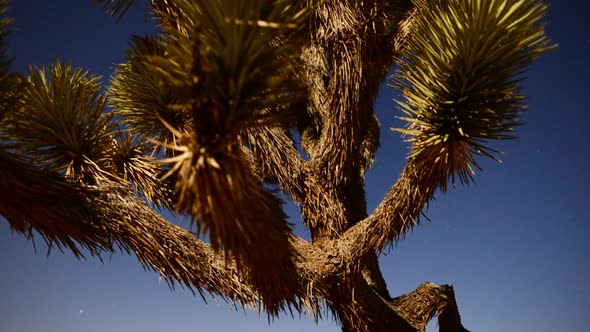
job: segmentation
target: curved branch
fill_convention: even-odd
[[[413,291],[393,299],[389,303],[392,308],[420,332],[426,331],[426,324],[437,314],[440,332],[469,332],[462,325],[453,287],[448,285],[440,285],[429,282],[424,282]]]
[[[342,324],[342,332],[423,332],[417,330],[402,316],[390,306],[387,299],[382,297],[369,285],[364,281],[362,277],[357,275],[350,278],[344,279],[330,287],[330,293],[327,301],[331,309],[337,316]]]
[[[297,237],[290,237],[289,243],[293,253],[292,263],[280,266],[281,275],[269,275],[265,280],[269,286],[262,289],[244,277],[243,269],[236,265],[234,260],[215,250],[184,229],[169,223],[137,199],[125,186],[115,183],[109,185],[93,186],[70,182],[60,177],[23,164],[7,153],[0,150],[0,212],[17,232],[30,236],[33,229],[40,233],[50,246],[67,247],[78,257],[83,256],[80,247],[88,249],[93,256],[105,251],[114,252],[117,248],[134,253],[145,268],[155,270],[172,286],[179,285],[200,293],[204,290],[245,306],[263,309],[271,316],[290,307],[316,314],[320,312],[318,305],[320,298],[328,299],[344,325],[362,323],[366,328],[379,327],[378,331],[388,331],[393,325],[408,331],[414,331],[407,323],[418,330],[438,311],[441,332],[467,331],[461,326],[452,288],[428,283],[421,286],[414,292],[391,300],[357,274],[339,273],[350,270],[337,262],[333,251],[314,246]],[[362,312],[371,312],[370,317],[380,317],[386,320],[371,323],[358,315]],[[334,283],[340,276],[359,279],[352,283]],[[349,285],[356,285],[352,294]]]
[[[338,254],[341,260],[347,262],[354,262],[372,252],[376,250],[382,250],[393,241],[401,238],[414,226],[418,223],[418,218],[423,208],[431,199],[437,187],[433,178],[437,175],[430,170],[428,164],[413,158],[408,161],[397,182],[391,188],[384,199],[377,207],[372,214],[346,231],[340,238],[331,241],[331,245],[339,249]]]
[[[93,255],[97,255],[103,251],[114,251],[114,246],[109,236],[103,232],[96,232],[98,223],[89,209],[82,188],[65,181],[60,177],[54,174],[44,172],[18,161],[10,154],[0,150],[0,214],[8,220],[12,229],[27,236],[31,236],[33,230],[37,231],[47,242],[49,246],[65,247],[71,250],[76,257],[83,257],[81,249],[86,249]]]
[[[505,6],[499,2],[489,2],[483,7],[476,5],[466,8],[461,1],[451,1],[438,12],[429,11],[427,7],[421,8],[412,43],[408,49],[404,49],[404,56],[413,60],[404,65],[402,79],[407,81],[411,78],[411,89],[400,84],[409,106],[401,106],[408,115],[405,119],[410,123],[404,132],[412,143],[409,161],[399,179],[373,214],[346,232],[337,243],[347,257],[342,258],[353,261],[376,249],[381,250],[392,241],[401,237],[415,224],[421,210],[428,203],[437,187],[444,191],[449,181],[454,185],[456,176],[463,183],[471,183],[474,167],[479,167],[474,157],[481,155],[497,159],[492,153],[497,151],[487,146],[490,141],[511,138],[512,127],[518,123],[518,115],[522,110],[523,97],[519,95],[521,70],[537,57],[551,49],[539,23],[548,7],[541,2],[527,1]],[[467,70],[467,76],[453,74],[463,70],[463,57],[470,57],[473,47],[466,44],[449,44],[441,39],[434,43],[430,38],[440,35],[437,29],[450,29],[442,35],[454,35],[456,30],[460,40],[478,36],[477,42],[493,50],[502,45],[507,51],[489,52],[482,66],[476,69],[491,75],[479,75],[479,71]],[[475,20],[482,24],[472,25],[465,31],[463,23],[446,24],[457,21],[455,12],[466,16],[468,22]],[[504,36],[497,46],[481,36]],[[443,82],[438,77],[458,77],[459,83],[453,81]],[[470,86],[470,90],[455,89],[447,87]],[[443,57],[447,62],[439,66],[436,62]],[[421,75],[416,73],[433,73]]]
[[[427,324],[434,316],[438,316],[439,332],[469,332],[462,324],[454,293],[453,287],[448,285],[440,285],[429,282],[425,282],[418,286],[414,291],[392,299],[386,298],[380,295],[361,280],[356,279],[351,283],[345,283],[334,286],[333,290],[338,293],[330,298],[329,304],[338,316],[342,324],[344,332],[357,332],[361,331],[374,332],[425,332]],[[345,288],[351,284],[356,286],[352,289]]]
[[[116,183],[94,186],[70,182],[57,175],[47,173],[18,161],[7,153],[0,151],[0,214],[6,218],[14,230],[27,236],[34,230],[41,234],[50,246],[67,247],[78,257],[82,256],[81,248],[88,249],[93,256],[105,251],[114,252],[117,247],[127,252],[133,252],[144,267],[155,270],[173,286],[177,284],[199,292],[203,290],[237,302],[242,305],[263,308],[270,315],[274,315],[290,306],[298,307],[297,297],[307,298],[306,287],[300,287],[295,265],[299,256],[298,250],[292,247],[292,242],[303,247],[307,242],[289,236],[289,245],[292,249],[290,260],[277,265],[271,264],[256,266],[257,273],[266,273],[264,280],[252,280],[252,270],[247,266],[238,266],[232,258],[212,248],[181,227],[172,225],[136,198],[126,186]],[[266,245],[264,249],[273,250]]]

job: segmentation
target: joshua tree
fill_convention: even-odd
[[[134,253],[143,265],[158,272],[171,286],[181,285],[200,292],[208,292],[275,316],[288,309],[319,316],[326,310],[333,313],[345,331],[424,331],[428,320],[438,315],[440,331],[463,331],[452,287],[425,282],[411,293],[395,297],[389,294],[376,257],[418,223],[421,212],[437,192],[444,193],[448,185],[471,183],[479,155],[496,159],[499,152],[488,146],[491,140],[509,139],[525,103],[519,88],[524,68],[551,47],[544,34],[542,21],[547,6],[538,0],[315,0],[151,0],[148,4],[159,27],[159,35],[133,38],[124,64],[117,65],[105,94],[101,89],[99,78],[61,61],[47,68],[30,67],[27,74],[11,73],[5,51],[0,65],[0,213],[14,230],[30,238],[35,230],[50,246],[93,255],[120,250]],[[364,176],[379,145],[380,126],[373,111],[376,95],[392,69],[390,85],[401,92],[399,107],[406,127],[398,129],[411,146],[405,167],[377,208],[368,214],[365,199]],[[277,191],[301,207],[301,218],[311,235],[311,243],[292,234]],[[134,1],[128,0],[99,0],[109,13],[121,17]],[[163,208],[191,219],[190,230],[173,225],[158,214]],[[3,41],[9,22],[6,18],[1,25]],[[195,232],[206,234],[211,241],[201,241]]]

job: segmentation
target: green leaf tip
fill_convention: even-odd
[[[412,144],[410,157],[425,163],[424,167],[432,167],[432,180],[444,191],[449,178],[454,187],[456,177],[466,184],[473,181],[474,168],[479,168],[474,156],[481,155],[497,160],[498,151],[488,147],[489,141],[513,138],[513,127],[520,124],[518,119],[520,112],[524,110],[524,97],[520,95],[523,70],[542,54],[553,48],[544,32],[543,18],[548,7],[542,1],[532,0],[511,1],[507,0],[425,0],[418,2],[419,9],[413,35],[401,54],[402,62],[394,77],[392,86],[401,91],[405,100],[399,103],[399,107],[407,116],[399,118],[407,122],[406,129],[399,130]]]

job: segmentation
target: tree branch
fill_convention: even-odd
[[[408,230],[417,224],[419,215],[425,205],[430,201],[436,189],[436,183],[433,179],[437,174],[433,173],[428,164],[416,159],[410,159],[401,174],[398,180],[391,188],[384,199],[373,212],[372,214],[346,231],[341,237],[330,242],[329,246],[336,247],[341,260],[347,262],[354,262],[370,253],[376,250],[382,250],[394,240],[402,238]]]
[[[378,1],[356,4],[362,8],[354,8],[339,1],[326,1],[317,6],[313,22],[315,34],[310,45],[302,55],[305,71],[304,75],[309,89],[308,119],[301,138],[311,159],[309,166],[309,178],[315,178],[322,183],[324,195],[335,201],[327,206],[335,207],[342,205],[342,213],[335,214],[330,218],[323,218],[315,212],[326,203],[316,201],[318,194],[307,198],[303,205],[304,216],[313,218],[306,221],[314,238],[335,238],[366,216],[366,205],[364,199],[364,172],[370,167],[374,154],[378,147],[379,125],[374,116],[373,104],[380,87],[402,46],[407,34],[402,32],[408,25],[406,21],[412,6],[410,1],[382,2]]]
[[[297,297],[306,298],[306,287],[299,287],[299,274],[295,272],[298,254],[296,249],[291,248],[287,261],[274,262],[261,258],[259,267],[240,266],[230,257],[214,250],[191,233],[166,221],[136,198],[126,186],[114,182],[97,186],[86,185],[67,181],[58,175],[47,173],[17,161],[7,153],[0,151],[0,214],[6,218],[14,230],[27,236],[34,230],[41,234],[50,246],[67,247],[78,257],[82,256],[81,248],[87,248],[92,255],[98,255],[103,251],[113,252],[118,247],[127,252],[133,252],[145,268],[150,268],[161,274],[172,286],[176,284],[201,292],[201,289],[247,306],[264,308],[270,315],[275,315],[288,306],[298,306]],[[294,240],[300,248],[305,246],[305,241],[289,236],[289,248]],[[273,254],[272,244],[262,244],[262,248]]]
[[[338,1],[327,1],[316,7],[316,23],[318,27],[313,43],[317,43],[321,47],[325,57],[324,67],[327,85],[324,100],[319,102],[328,106],[328,111],[325,115],[324,124],[321,133],[318,153],[312,161],[315,165],[314,169],[320,177],[336,187],[347,181],[354,172],[359,170],[359,146],[362,139],[362,129],[368,120],[369,115],[362,112],[363,110],[372,112],[372,107],[362,108],[360,104],[365,93],[364,86],[368,79],[364,70],[364,63],[362,55],[363,36],[358,30],[362,18],[346,3]]]
[[[10,155],[0,150],[0,214],[6,218],[14,230],[27,236],[34,230],[41,234],[50,246],[67,247],[78,257],[83,256],[80,247],[88,249],[93,256],[105,251],[114,252],[117,248],[134,253],[145,268],[155,270],[172,286],[179,285],[200,293],[204,290],[245,306],[266,310],[270,316],[290,307],[316,314],[320,312],[318,305],[319,299],[326,298],[345,324],[367,323],[366,317],[358,315],[371,311],[370,317],[385,317],[383,321],[372,323],[366,326],[369,330],[372,326],[384,331],[394,325],[412,332],[400,316],[418,330],[438,310],[441,332],[459,331],[460,320],[451,287],[423,284],[416,292],[389,301],[387,296],[357,273],[350,274],[350,266],[340,264],[333,250],[326,250],[321,246],[314,246],[294,236],[289,239],[293,260],[280,265],[278,275],[266,275],[267,288],[252,284],[234,260],[201,241],[184,229],[169,223],[141,202],[123,185],[115,183],[109,185],[93,186],[70,182],[59,176],[45,172],[17,161]],[[342,277],[359,279],[351,283],[334,283]],[[394,312],[390,312],[384,305],[387,301]],[[346,291],[347,287],[354,287],[354,292]]]
[[[427,323],[436,315],[438,316],[439,328],[439,332],[470,332],[462,326],[460,316],[456,302],[454,291],[452,286],[446,285],[440,285],[429,282],[425,282],[418,286],[418,288],[411,292],[395,298],[389,301],[391,307],[420,332],[426,331]]]
[[[328,304],[335,313],[342,325],[342,332],[419,332],[411,325],[398,313],[390,306],[387,300],[380,295],[358,275],[349,276],[333,283],[330,287],[330,293],[328,299]]]

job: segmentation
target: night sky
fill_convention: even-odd
[[[465,327],[475,332],[510,331],[554,332],[559,331],[589,331],[588,308],[590,270],[588,265],[590,229],[586,210],[590,205],[589,111],[588,106],[590,75],[590,21],[587,16],[590,6],[581,1],[554,1],[549,13],[547,32],[559,48],[536,62],[528,71],[524,91],[529,98],[529,109],[521,119],[528,124],[517,129],[520,139],[493,145],[507,152],[503,164],[481,161],[485,171],[476,175],[477,184],[438,195],[427,211],[430,220],[410,232],[405,240],[380,257],[383,273],[393,296],[410,291],[424,281],[453,284]],[[308,316],[283,316],[269,325],[266,316],[235,308],[230,304],[208,298],[206,303],[183,288],[172,291],[152,272],[145,272],[134,257],[121,254],[103,256],[103,262],[95,258],[79,261],[70,254],[53,250],[49,257],[40,237],[36,239],[37,254],[31,242],[11,232],[7,222],[0,218],[0,332],[75,332],[296,331],[340,331],[329,315],[317,324]],[[141,4],[118,23],[89,0],[12,0],[9,13],[15,20],[15,30],[10,39],[10,52],[16,59],[12,70],[23,72],[28,64],[49,65],[59,56],[102,76],[106,85],[114,64],[121,63],[131,34],[142,35],[155,31]],[[382,126],[381,148],[374,167],[367,175],[368,208],[373,210],[396,179],[404,163],[407,146],[390,128],[401,126],[393,117],[399,114],[393,101],[395,92],[384,86],[376,106]],[[297,207],[288,205],[287,210],[299,236],[307,236],[301,225]],[[436,331],[434,320],[429,326],[429,331]]]

